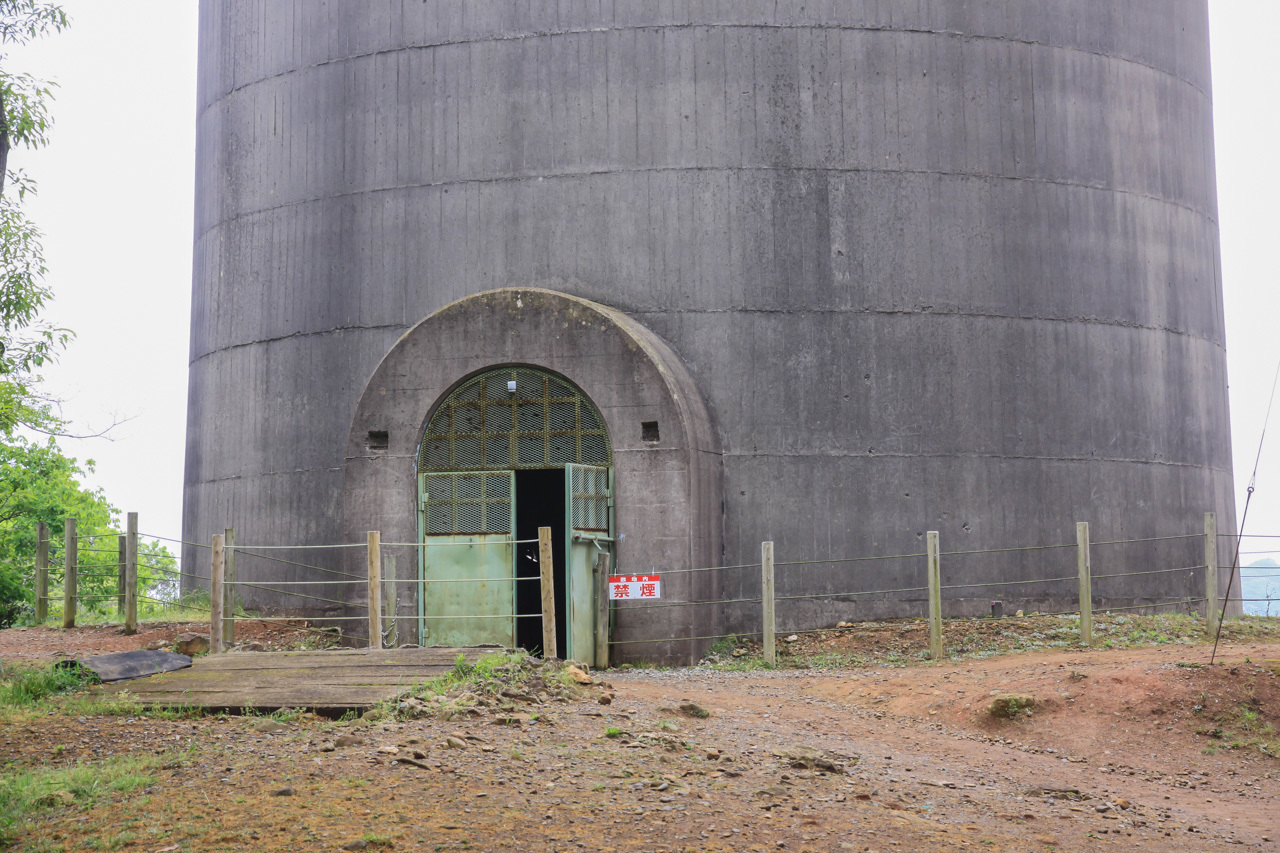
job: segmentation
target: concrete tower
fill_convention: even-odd
[[[328,4],[305,0],[201,0],[194,292],[184,536],[196,542],[233,525],[244,543],[317,545],[361,541],[367,529],[402,544],[397,571],[406,580],[499,570],[523,545],[477,569],[458,543],[515,540],[544,523],[556,527],[567,644],[582,657],[583,568],[604,548],[625,571],[758,563],[760,540],[773,539],[781,562],[917,553],[929,528],[955,551],[1074,542],[1074,521],[1091,521],[1096,541],[1194,534],[1207,510],[1229,531],[1233,513],[1205,0],[886,0],[559,0],[392,0]],[[778,622],[792,630],[855,616],[918,613],[920,592],[839,598],[837,592],[919,587],[924,567],[912,560],[788,567]],[[617,613],[614,638],[649,641],[751,629],[758,608],[706,605]],[[958,584],[1072,574],[1072,554],[1024,559],[1016,553],[949,560]],[[760,577],[749,569],[670,575],[663,602],[750,598]],[[425,641],[476,639],[456,616],[511,600],[420,600],[409,586],[400,612],[432,627]],[[1193,596],[1199,575],[1118,578],[1094,594],[1115,605]],[[352,564],[338,551],[240,565],[253,577],[307,581]],[[1150,565],[1198,565],[1196,540],[1171,540],[1124,553]],[[697,652],[698,641],[620,645],[619,654],[677,659]],[[1069,582],[1025,591],[1030,606],[1072,606]],[[315,601],[254,592],[258,607],[317,613]],[[987,589],[952,589],[954,613],[986,607]],[[420,565],[418,543],[435,535],[449,559]]]

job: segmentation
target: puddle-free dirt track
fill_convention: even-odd
[[[455,722],[427,719],[346,724],[303,718],[278,726],[251,718],[217,717],[171,720],[103,716],[27,715],[0,732],[0,751],[13,768],[98,760],[123,753],[177,756],[155,771],[155,782],[129,799],[105,797],[87,811],[71,808],[46,813],[16,849],[247,850],[377,849],[568,850],[1026,850],[1219,850],[1230,844],[1277,850],[1280,763],[1219,722],[1251,708],[1256,726],[1275,721],[1280,707],[1280,645],[1259,643],[1227,646],[1210,668],[1206,646],[1170,646],[1130,650],[1037,652],[932,666],[824,671],[724,672],[701,669],[604,673],[610,687],[590,687],[581,701],[531,706],[537,720],[499,726],[493,714]],[[1032,694],[1038,701],[1031,715],[997,721],[985,712],[993,691]],[[793,760],[804,754],[827,756],[846,773]],[[700,720],[678,710],[687,701],[711,711]],[[451,733],[467,746],[445,746]]]

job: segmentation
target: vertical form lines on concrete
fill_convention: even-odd
[[[550,659],[558,657],[556,630],[556,609],[554,575],[554,560],[550,527],[540,527],[538,531],[543,643],[543,659]]]
[[[77,602],[77,588],[78,544],[75,518],[66,518],[64,524],[64,584],[63,607],[63,629],[69,629],[75,627],[75,622]]]
[[[36,560],[36,587],[35,616],[37,624],[41,624],[48,616],[48,577],[49,531],[46,522],[38,522]]]
[[[229,645],[235,643],[234,614],[234,605],[236,593],[235,543],[236,533],[234,528],[225,528],[224,533],[224,586],[223,609],[223,642]]]
[[[930,638],[930,656],[935,663],[942,659],[941,592],[939,544],[939,532],[930,530],[927,534],[927,575],[928,597],[928,615]]]
[[[125,584],[124,631],[127,636],[137,632],[138,560],[138,512],[128,512],[126,519],[126,532],[124,538]]]
[[[776,665],[776,632],[774,542],[766,541],[761,544],[763,654],[765,663],[770,666]]]
[[[1077,522],[1077,531],[1078,581],[1079,585],[1078,600],[1080,616],[1080,627],[1081,643],[1085,645],[1093,644],[1091,573],[1091,550],[1089,526],[1088,522]]]
[[[1204,524],[1204,548],[1206,572],[1205,577],[1205,595],[1206,633],[1214,633],[1218,615],[1219,606],[1218,567],[1217,518],[1215,512],[1205,513]]]
[[[225,564],[224,539],[223,534],[216,534],[212,537],[211,560],[211,569],[210,608],[211,612],[209,654],[220,654],[224,651],[223,632]]]
[[[611,568],[611,555],[605,551],[600,551],[597,556],[594,572],[596,581],[595,645],[594,666],[598,669],[606,669],[609,665],[609,591],[608,581]]]
[[[380,649],[382,645],[381,620],[381,587],[382,579],[380,531],[369,531],[367,535],[367,554],[368,576],[367,602],[368,608],[368,647],[372,649]]]

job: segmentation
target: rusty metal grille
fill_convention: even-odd
[[[609,470],[605,468],[575,466],[570,469],[570,494],[571,528],[576,530],[608,533],[609,529]]]
[[[607,467],[611,465],[611,448],[603,420],[593,404],[567,382],[550,374],[526,368],[504,368],[476,376],[451,393],[430,419],[418,453],[418,471],[471,471],[562,467],[568,464],[583,464]],[[517,383],[514,394],[507,389],[510,381]]]
[[[428,474],[423,477],[423,505],[425,516],[425,534],[430,535],[508,534],[512,532],[512,505],[514,485],[514,474],[507,472],[476,472]]]

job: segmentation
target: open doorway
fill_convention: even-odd
[[[568,639],[566,627],[567,605],[566,561],[565,470],[561,468],[519,470],[515,471],[516,540],[533,540],[516,546],[516,574],[518,578],[540,578],[538,531],[539,527],[550,527],[552,532],[556,611],[556,640],[558,654],[565,657]],[[516,601],[517,622],[516,639],[518,645],[533,654],[542,654],[541,584],[531,581],[518,581]]]

